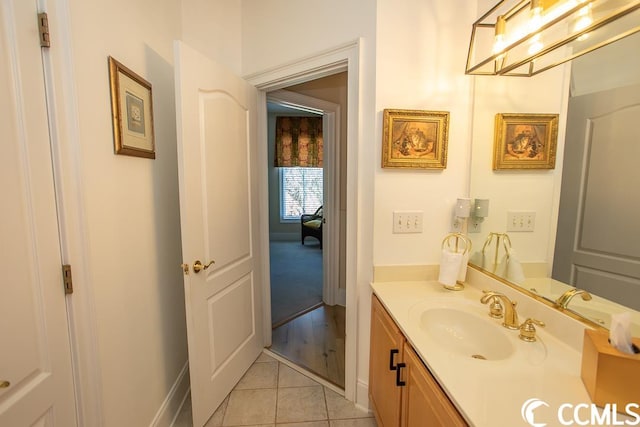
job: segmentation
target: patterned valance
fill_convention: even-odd
[[[323,167],[323,147],[322,124],[322,117],[276,117],[275,156],[275,167]]]

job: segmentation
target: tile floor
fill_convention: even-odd
[[[279,426],[296,427],[376,427],[376,423],[372,415],[357,408],[337,393],[265,354],[261,354],[207,423],[205,427],[248,426],[271,427]],[[172,427],[192,427],[191,401],[189,397]]]

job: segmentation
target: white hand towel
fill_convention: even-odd
[[[470,256],[470,262],[480,267],[481,268],[486,269],[486,258],[484,254],[480,251],[478,251]]]
[[[438,280],[441,284],[449,286],[454,286],[459,275],[463,258],[463,254],[449,251],[443,248],[442,253]]]
[[[459,273],[457,279],[460,282],[464,282],[466,279],[468,260],[469,262],[469,253],[467,252],[462,255],[462,256],[460,268]]]
[[[525,280],[525,277],[522,265],[519,260],[516,254],[514,249],[511,249],[509,253],[508,261],[506,269],[506,279],[516,284],[524,284]]]

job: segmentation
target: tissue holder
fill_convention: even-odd
[[[640,354],[627,354],[621,352],[608,343],[608,332],[585,329],[582,358],[581,375],[582,380],[593,402],[597,405],[602,407],[606,404],[617,404],[617,408],[622,411],[628,403],[637,403],[640,380]],[[640,338],[633,338],[632,342],[637,350],[640,346]]]

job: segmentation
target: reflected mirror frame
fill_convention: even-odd
[[[562,309],[557,306],[555,302],[541,295],[535,293],[519,285],[515,284],[476,265],[469,263],[468,267],[476,270],[506,285],[515,290],[563,313],[570,317],[583,323],[597,330],[608,332],[608,329],[597,323],[569,309]]]

